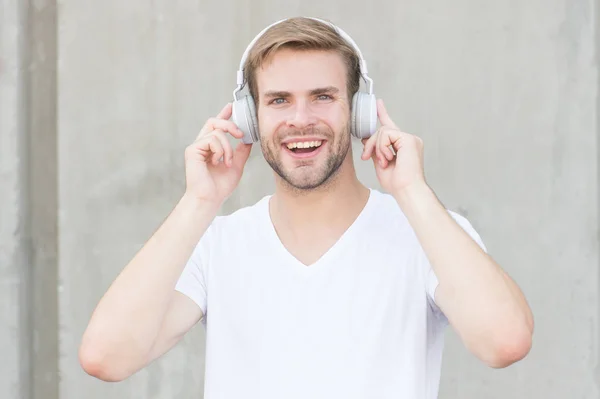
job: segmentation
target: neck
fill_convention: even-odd
[[[299,232],[307,229],[313,231],[320,226],[334,226],[338,224],[345,225],[349,219],[354,219],[366,204],[369,196],[369,189],[358,180],[353,163],[352,157],[348,156],[336,174],[327,182],[320,187],[315,189],[303,191],[292,189],[283,182],[278,179],[275,193],[271,199],[270,210],[274,224]]]

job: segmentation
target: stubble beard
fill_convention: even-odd
[[[286,188],[298,194],[327,189],[335,180],[341,166],[348,155],[351,147],[350,130],[350,125],[348,122],[340,133],[336,134],[327,128],[312,128],[302,131],[295,129],[286,130],[283,134],[274,134],[271,141],[260,140],[261,148],[266,161],[276,174],[280,177]],[[315,165],[315,160],[296,160],[293,170],[286,170],[281,159],[283,149],[281,143],[287,136],[301,137],[315,134],[327,138],[327,154],[318,154],[318,158],[326,155],[326,159],[322,166]]]

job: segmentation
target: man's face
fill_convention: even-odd
[[[318,51],[297,51],[285,49],[276,53],[268,63],[258,70],[256,75],[259,98],[257,102],[261,149],[267,162],[282,179],[296,189],[307,190],[315,188],[327,182],[336,172],[345,160],[350,148],[350,100],[347,95],[346,82],[347,70],[340,55],[334,52]]]

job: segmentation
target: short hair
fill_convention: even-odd
[[[256,79],[256,71],[270,59],[278,50],[289,49],[304,51],[317,50],[337,52],[342,58],[347,68],[347,90],[351,104],[351,100],[354,94],[359,90],[361,74],[360,67],[360,59],[354,48],[332,26],[311,18],[301,17],[293,17],[269,28],[255,43],[250,51],[244,65],[244,73],[250,93],[258,106],[258,91]]]

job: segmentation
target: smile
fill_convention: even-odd
[[[301,159],[309,158],[315,156],[320,152],[326,141],[322,140],[307,140],[303,141],[295,141],[282,144],[287,153],[291,155],[294,158],[303,158]]]

